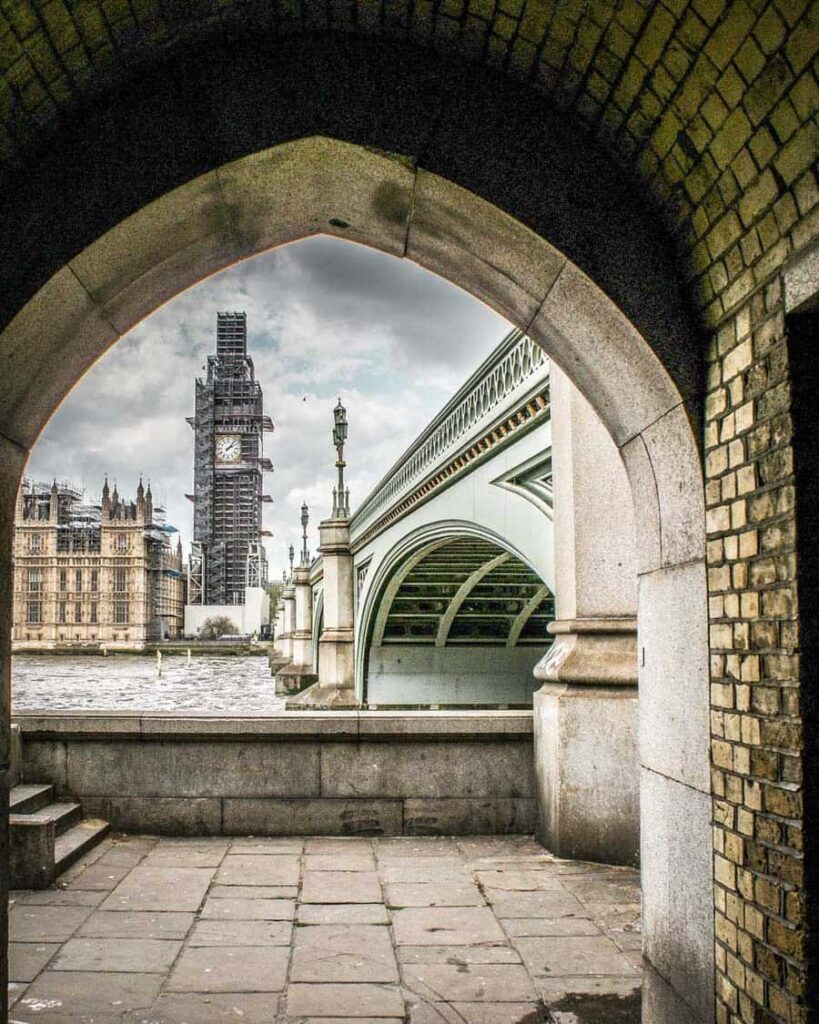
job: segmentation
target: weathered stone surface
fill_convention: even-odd
[[[639,980],[639,972],[610,939],[600,935],[586,936],[563,936],[554,937],[520,937],[513,941],[531,975],[538,978],[560,975],[608,975],[622,977],[632,975]]]
[[[515,949],[507,945],[476,945],[474,946],[397,946],[396,956],[400,964],[448,964],[459,966],[474,964],[521,964],[521,958]]]
[[[412,990],[430,1001],[449,1003],[456,1001],[520,1002],[537,998],[537,992],[524,967],[513,964],[415,964],[403,966],[404,981]]]
[[[324,1018],[338,1016],[354,1018],[371,1017],[402,1017],[404,1013],[404,1002],[398,989],[387,985],[367,984],[328,984],[314,985],[297,983],[289,986],[286,1005],[288,1014],[294,1017],[311,1017]]]
[[[189,948],[184,950],[168,979],[166,992],[278,992],[284,990],[289,954],[287,947],[268,946],[260,947],[235,946]]]
[[[90,916],[76,933],[78,937],[96,938],[183,939],[191,928],[195,919],[194,913],[170,912],[98,911]]]
[[[402,805],[400,800],[368,799],[314,799],[300,799],[224,799],[223,804],[223,829],[229,834],[251,831],[257,834],[283,835],[311,833],[334,835],[339,833],[358,834],[399,834],[402,826]]]
[[[237,1018],[244,1024],[270,1024],[271,1012],[275,1011],[275,997],[270,994],[235,993],[223,994],[210,992],[206,994],[198,993],[163,993],[152,1006],[150,1019],[158,1024],[221,1024],[225,1022],[236,1022]]]
[[[290,944],[293,929],[290,921],[246,920],[201,920],[196,923],[188,939],[188,947],[207,946],[265,946],[269,945],[286,946]]]
[[[275,899],[254,899],[208,898],[200,913],[201,919],[211,919],[217,921],[239,920],[286,921],[294,920],[295,904],[293,900]]]
[[[163,974],[170,969],[182,945],[180,941],[139,938],[113,938],[109,936],[104,938],[74,938],[65,943],[53,964],[53,970],[66,971]]]
[[[399,976],[389,930],[382,926],[338,924],[297,927],[290,971],[290,982],[350,983],[367,982],[398,982]]]
[[[485,942],[505,943],[505,936],[489,908],[467,907],[452,908],[415,908],[399,909],[393,913],[393,927],[396,943],[400,945],[448,945],[457,946]]]
[[[319,752],[316,746],[281,742],[275,744],[256,742],[233,744],[201,742],[195,748],[196,756],[191,756],[192,749],[188,744],[168,742],[153,744],[118,742],[101,743],[94,740],[71,747],[66,786],[75,796],[124,794],[130,797],[209,798],[215,797],[307,797],[319,795]],[[201,763],[209,765],[208,773],[201,772]],[[218,791],[214,791],[213,779],[219,779]]]
[[[214,874],[214,869],[196,868],[154,868],[138,864],[101,906],[103,910],[163,911],[194,911],[198,909]]]
[[[121,1018],[125,1011],[149,1008],[159,993],[163,979],[162,975],[133,973],[100,973],[94,975],[94,984],[89,984],[89,976],[81,972],[46,971],[32,983],[15,1007],[15,1017],[24,1022],[42,1020],[44,1008],[55,1020],[83,1024],[100,1021],[104,1024]]]
[[[89,907],[18,904],[11,906],[9,914],[9,932],[12,941],[31,942],[65,942],[93,912],[93,908]]]
[[[390,923],[389,915],[385,906],[380,903],[368,904],[300,904],[298,911],[298,920],[300,924],[311,925],[357,924],[366,925],[385,925]]]
[[[485,902],[477,886],[473,883],[449,882],[404,883],[396,882],[387,884],[386,889],[387,902],[392,907],[472,906],[484,906]]]
[[[322,747],[322,791],[324,796],[345,797],[393,797],[422,798],[485,797],[497,799],[503,797],[532,797],[532,760],[521,744],[508,742],[426,744],[419,742],[412,744],[327,744]]]
[[[250,856],[231,854],[225,858],[215,877],[215,881],[220,885],[227,886],[233,885],[252,886],[256,884],[265,886],[298,885],[300,870],[298,858],[291,856]]]
[[[377,873],[360,871],[352,872],[305,872],[300,899],[304,903],[330,904],[335,903],[371,903],[380,902],[382,897],[380,881]]]
[[[11,982],[27,983],[33,981],[36,977],[45,967],[61,947],[59,943],[28,942],[21,943],[11,942],[9,946],[9,978]]]

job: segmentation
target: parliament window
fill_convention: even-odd
[[[30,593],[41,593],[43,589],[42,569],[38,568],[32,568],[27,570],[27,588]]]
[[[58,622],[62,624],[67,622],[66,615],[66,602],[59,602],[58,607]]]
[[[76,602],[74,608],[74,619],[75,623],[82,623],[82,606],[81,602]]]
[[[42,623],[42,602],[38,600],[27,601],[27,622],[37,624]]]
[[[128,602],[122,601],[116,601],[113,606],[113,621],[119,624],[128,622],[129,612],[129,606]]]
[[[99,588],[99,569],[92,569],[90,576],[90,590],[93,592],[97,592]]]
[[[114,577],[113,588],[114,592],[121,593],[126,592],[127,586],[127,569],[120,567],[114,568]]]

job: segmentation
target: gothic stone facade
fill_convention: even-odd
[[[80,493],[64,485],[43,486],[26,481],[18,494],[13,555],[14,576],[13,643],[17,650],[38,650],[71,647],[139,648],[150,640],[173,639],[181,635],[184,595],[181,547],[172,547],[153,507],[150,486],[146,493],[140,481],[136,501],[121,499],[115,487],[112,495],[106,482],[101,506],[82,505]]]

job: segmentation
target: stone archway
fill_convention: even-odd
[[[643,792],[643,873],[646,896],[645,951],[655,971],[651,1020],[711,1019],[713,1003],[712,883],[710,861],[710,806],[704,509],[700,458],[682,393],[647,340],[603,291],[559,250],[492,204],[405,159],[314,136],[255,153],[189,181],[120,222],[77,255],[47,281],[9,324],[0,340],[8,372],[2,389],[5,465],[0,527],[8,538],[14,496],[28,449],[54,409],[83,372],[122,334],[161,303],[211,273],[245,257],[317,232],[335,233],[418,263],[486,301],[543,346],[591,402],[619,449],[628,470],[641,544],[639,597]],[[674,878],[686,879],[680,893],[671,892]]]

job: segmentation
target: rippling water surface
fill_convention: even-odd
[[[12,711],[47,710],[122,710],[173,711],[190,710],[236,714],[255,713],[277,713],[283,710],[283,700],[274,694],[274,684],[266,657],[193,655],[189,667],[185,655],[163,656],[162,675],[158,677],[155,656],[114,655],[108,657],[15,655],[12,661]]]

